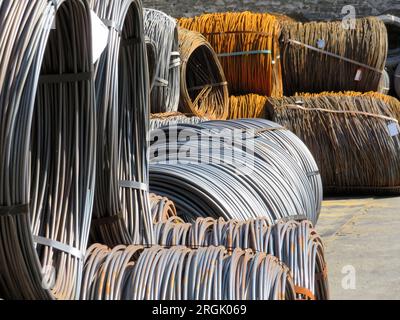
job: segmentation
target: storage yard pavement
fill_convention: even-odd
[[[327,199],[324,203],[317,229],[323,238],[326,249],[326,255],[331,293],[331,299],[337,300],[380,299],[400,299],[400,198],[387,198]]]

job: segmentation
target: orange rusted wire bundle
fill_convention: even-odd
[[[282,65],[283,71],[284,93],[287,97],[293,95],[297,92],[309,92],[318,93],[324,91],[337,91],[350,90],[363,92],[378,91],[384,70],[388,48],[387,32],[384,24],[376,18],[370,18],[355,19],[355,28],[345,29],[341,21],[331,22],[287,23],[282,24]]]
[[[167,198],[168,197],[159,196],[155,194],[151,194],[149,195],[150,201],[150,205],[152,213],[154,223],[160,223],[168,221],[172,218],[177,216],[177,211],[174,202]]]
[[[318,163],[326,193],[355,194],[366,194],[375,195],[400,193],[400,132],[399,121],[396,117],[392,106],[384,101],[381,96],[352,93],[347,94],[341,93],[337,94],[325,92],[321,94],[308,94],[301,96],[287,97],[278,99],[270,97],[267,102],[266,112],[268,118],[284,126],[299,136],[309,148]]]
[[[180,89],[181,93],[180,104],[180,111],[211,119],[225,120],[228,116],[229,100],[228,85],[222,67],[214,50],[204,37],[199,33],[180,28],[178,32],[180,52],[182,64],[181,67],[181,82]]]
[[[237,96],[231,96],[230,98],[229,119],[237,119],[258,118],[265,118],[265,108],[267,97],[259,95],[253,94],[247,94],[249,95]]]
[[[269,96],[279,97],[283,95],[279,40],[281,28],[278,18],[270,14],[260,13],[243,12],[241,13],[223,13],[205,14],[198,17],[190,18],[183,18],[179,20],[180,26],[187,29],[200,32],[206,37],[218,55],[222,65],[229,84],[230,93],[239,95],[243,94],[254,93]]]

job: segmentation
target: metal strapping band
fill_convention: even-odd
[[[250,55],[267,54],[272,54],[272,51],[270,50],[257,50],[253,51],[245,51],[239,52],[225,53],[221,53],[216,56],[220,57],[228,57],[237,56]]]
[[[129,189],[133,189],[145,191],[148,191],[148,185],[145,184],[140,182],[132,181],[120,181],[120,184],[119,184],[121,188]]]
[[[320,175],[320,171],[315,171],[307,173],[307,176],[310,177]]]
[[[162,87],[168,87],[169,83],[167,80],[163,79],[157,77],[155,80],[156,81],[155,86]]]
[[[171,54],[171,56],[180,56],[180,52],[176,51],[172,51]]]
[[[291,221],[300,222],[307,220],[309,219],[304,215],[293,215],[295,216],[290,216],[282,218],[276,221],[280,222],[287,223]]]
[[[169,66],[170,69],[178,67],[181,65],[181,60],[179,57],[175,59],[171,61],[171,62]]]
[[[101,19],[101,20],[104,24],[107,27],[111,29],[113,29],[120,34],[122,32],[121,28],[118,24],[118,23],[112,20],[105,19]]]
[[[0,217],[4,216],[5,217],[17,216],[29,214],[29,209],[30,209],[29,205],[25,204],[27,205],[17,205],[6,207],[1,206],[0,209]]]
[[[58,74],[41,75],[38,82],[41,84],[62,83],[67,83],[83,81],[87,81],[92,79],[92,73],[90,72],[82,72],[84,73]]]
[[[78,249],[57,241],[42,237],[38,236],[33,236],[33,239],[35,243],[39,245],[43,245],[71,255],[81,260],[84,260],[84,253],[80,250]]]

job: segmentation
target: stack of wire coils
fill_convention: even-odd
[[[95,114],[92,51],[92,40],[89,4],[83,0],[61,0],[57,1],[38,0],[34,1],[0,1],[0,102],[0,296],[9,299],[73,299],[79,297],[84,258],[88,240],[94,194],[95,172],[96,123]]]
[[[155,78],[151,91],[151,113],[178,112],[180,93],[180,67],[181,63],[179,51],[178,31],[176,20],[160,11],[146,8],[144,11],[144,30],[145,34],[156,47]]]
[[[135,0],[92,0],[91,4],[93,9],[97,14],[110,28],[107,48],[96,65],[97,120],[98,124],[97,149],[97,177],[95,201],[92,226],[92,241],[114,246],[121,244],[153,243],[152,224],[152,218],[148,196],[148,161],[147,157],[148,147],[147,134],[149,126],[149,103],[148,98],[149,82],[141,3]]]

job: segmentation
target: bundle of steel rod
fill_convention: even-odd
[[[284,85],[284,92],[287,97],[299,92],[313,92],[350,90],[364,92],[378,90],[380,82],[385,65],[388,47],[387,40],[387,32],[383,23],[375,18],[363,18],[355,20],[354,28],[345,29],[342,22],[326,22],[292,23],[284,24],[282,30],[282,61]]]
[[[281,97],[283,92],[282,85],[282,74],[281,70],[279,40],[281,28],[278,20],[275,16],[268,14],[245,12],[240,13],[221,13],[205,14],[201,16],[193,18],[183,18],[179,20],[180,26],[184,28],[202,33],[207,39],[218,55],[219,57],[228,82],[230,93],[238,95],[252,93],[269,96]]]
[[[168,221],[169,219],[177,216],[177,213],[175,205],[172,201],[165,197],[159,196],[155,194],[150,194],[150,204],[153,218],[153,222],[156,223]]]
[[[231,96],[230,98],[229,115],[228,119],[235,119],[256,118],[265,118],[265,106],[267,97],[254,94],[249,94],[242,96]]]
[[[298,222],[292,221],[285,222],[281,221],[271,226],[266,219],[249,220],[245,222],[233,221],[227,221],[223,219],[215,220],[210,218],[204,219],[198,219],[194,224],[186,224],[175,218],[157,224],[155,228],[157,243],[164,247],[178,246],[182,245],[193,249],[210,246],[224,246],[233,250],[237,248],[250,249],[256,252],[262,252],[275,256],[290,268],[299,299],[325,300],[329,299],[329,291],[327,269],[324,254],[324,247],[321,239],[311,223],[307,221]]]
[[[294,300],[296,296],[294,284],[288,268],[275,257],[262,253],[255,253],[250,250],[235,249],[231,254],[225,247],[215,247],[201,248],[194,250],[184,247],[175,247],[168,249],[157,246],[146,249],[142,247],[132,246],[128,247],[120,246],[112,250],[100,245],[94,245],[88,250],[89,254],[86,259],[84,280],[82,286],[82,299],[89,300],[220,300]]]
[[[187,221],[193,221],[200,217],[207,217],[244,220],[259,217],[266,217],[273,221],[287,216],[300,215],[316,223],[318,216],[321,200],[316,198],[317,192],[311,182],[310,177],[319,175],[316,171],[310,173],[304,169],[295,157],[273,140],[269,141],[266,134],[258,142],[257,135],[269,131],[284,131],[285,129],[276,125],[271,130],[267,125],[261,130],[235,130],[227,129],[222,125],[216,129],[211,121],[209,126],[181,125],[173,127],[165,127],[152,133],[151,141],[155,142],[151,145],[150,187],[152,192],[165,196],[174,201],[179,214]],[[284,144],[284,137],[280,142]]]
[[[0,1],[0,10],[0,206],[0,296],[9,299],[73,299],[79,297],[84,256],[87,245],[93,202],[95,174],[95,141],[96,135],[90,11],[87,2],[80,0],[51,1],[43,0],[29,1]]]
[[[325,190],[329,193],[348,193],[387,194],[400,192],[400,130],[398,121],[390,110],[389,106],[380,99],[372,96],[359,96],[329,95],[324,94],[309,97],[305,96],[300,96],[278,99],[269,99],[267,106],[267,112],[269,117],[292,131],[300,137],[310,149],[316,159],[320,169]]]
[[[171,125],[182,124],[197,124],[208,120],[207,118],[194,116],[194,115],[185,114],[177,112],[172,112],[174,113],[153,114],[151,115],[150,124],[150,130],[156,130],[162,127]]]
[[[112,247],[119,244],[146,243],[151,243],[153,238],[152,227],[152,218],[148,196],[148,161],[147,157],[148,147],[147,135],[149,123],[149,104],[148,97],[149,85],[141,3],[136,0],[121,0],[115,1],[91,0],[91,6],[98,16],[110,26],[110,30],[107,48],[96,65],[97,115],[99,128],[97,142],[97,177],[95,201],[91,234],[93,242],[100,242]]]
[[[151,89],[151,109],[152,113],[176,112],[178,110],[180,94],[180,67],[181,63],[179,51],[179,46],[177,26],[176,20],[160,11],[145,8],[144,11],[144,26],[145,34],[156,46],[156,76],[155,81]]]
[[[179,107],[181,111],[194,114],[194,115],[211,119],[226,119],[228,115],[229,100],[228,85],[222,67],[214,50],[204,37],[199,33],[180,28],[178,33],[179,35],[179,48],[182,62],[181,71],[181,84],[180,88],[181,92],[180,105]]]

